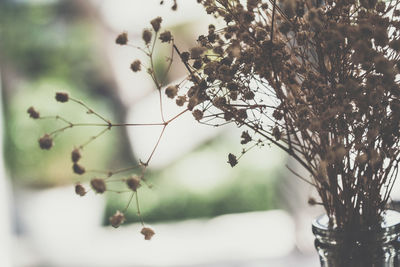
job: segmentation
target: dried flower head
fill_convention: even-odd
[[[146,29],[144,29],[142,34],[142,38],[146,45],[147,45],[151,42],[152,36],[152,34],[150,30]]]
[[[236,166],[238,162],[236,156],[231,153],[229,153],[228,156],[228,162],[230,165],[232,167]]]
[[[159,39],[162,41],[160,42],[164,42],[168,43],[172,40],[172,36],[170,31],[163,31],[165,32],[161,33]]]
[[[249,131],[243,131],[241,136],[242,140],[241,139],[241,144],[245,144],[249,143],[252,139],[248,132]]]
[[[71,152],[71,156],[72,162],[76,163],[77,162],[80,160],[81,156],[80,150],[77,148],[76,148]]]
[[[81,175],[85,173],[85,168],[81,165],[77,163],[74,163],[72,169],[73,167],[73,172],[79,175]]]
[[[151,240],[151,239],[155,234],[154,230],[148,227],[143,227],[141,231],[141,234],[143,234],[146,241],[147,240]]]
[[[85,188],[79,183],[78,182],[75,186],[75,193],[80,196],[83,196],[87,193],[86,192]]]
[[[129,188],[133,191],[136,191],[140,186],[140,178],[136,175],[134,175],[130,177],[126,180],[126,183],[128,187]]]
[[[122,45],[126,45],[128,41],[128,37],[126,32],[122,32],[124,33],[119,34],[116,39],[116,41],[115,39],[116,44]]]
[[[172,99],[177,95],[178,91],[178,86],[174,85],[176,86],[171,86],[173,85],[169,86],[168,86],[165,91],[165,95],[166,94],[168,98],[172,98]]]
[[[200,109],[195,109],[192,113],[193,117],[197,120],[199,121],[200,120],[203,118],[203,111],[199,110]]]
[[[161,26],[162,18],[160,17],[158,17],[154,19],[150,22],[155,32],[158,32]]]
[[[92,178],[90,182],[91,186],[95,192],[101,194],[105,192],[106,190],[106,185],[104,179],[100,178]]]
[[[52,137],[48,134],[44,134],[39,140],[39,145],[41,149],[44,149],[49,150],[53,145],[53,141]]]
[[[315,198],[311,197],[308,199],[308,204],[311,206],[313,206],[317,204],[317,200],[316,202]]]
[[[31,106],[31,107],[28,108],[27,113],[29,114],[30,118],[36,119],[40,118],[40,116],[39,112],[38,112],[34,109],[35,108]]]
[[[133,72],[136,72],[141,71],[141,62],[140,60],[136,60],[132,63],[131,63],[130,67]]]
[[[69,100],[69,96],[68,93],[61,92],[57,92],[55,96],[55,98],[58,102],[62,102],[63,103],[68,101]]]
[[[117,210],[115,214],[109,218],[109,221],[111,225],[115,228],[117,228],[126,221],[124,220],[126,219],[124,214],[118,210]]]

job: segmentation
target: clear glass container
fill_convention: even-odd
[[[312,226],[312,230],[315,237],[315,246],[320,257],[321,267],[400,267],[399,259],[400,243],[399,237],[400,233],[400,213],[392,210],[388,210],[383,213],[383,217],[380,229],[363,230],[348,232],[341,231],[335,228],[329,227],[329,219],[327,215],[323,215],[314,220]]]

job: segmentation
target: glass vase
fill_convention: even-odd
[[[329,219],[327,215],[323,215],[314,220],[312,226],[312,230],[315,237],[315,246],[319,255],[321,267],[400,267],[399,259],[400,243],[398,239],[400,234],[400,213],[392,210],[388,210],[383,213],[381,226],[379,229],[361,230],[356,230],[349,232],[344,232],[329,226]]]

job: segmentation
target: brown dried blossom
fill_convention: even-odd
[[[28,108],[27,113],[29,114],[30,118],[36,119],[40,118],[40,116],[39,112],[38,112],[34,109],[35,108],[31,106],[31,107]]]
[[[229,153],[228,156],[228,162],[230,165],[232,167],[236,166],[238,162],[236,156],[231,153]]]
[[[71,158],[72,162],[76,163],[77,162],[80,160],[81,156],[80,150],[77,148],[75,148],[71,153]]]
[[[93,178],[92,180],[91,178],[90,184],[94,191],[97,193],[101,194],[105,192],[106,190],[106,185],[104,179],[100,178]]]
[[[61,92],[57,92],[55,96],[55,98],[58,102],[62,102],[63,103],[68,101],[69,100],[69,96],[68,93]]]
[[[174,86],[170,85],[172,86],[168,86],[165,91],[165,95],[166,94],[168,98],[173,98],[171,99],[175,98],[176,94],[177,96],[178,90],[178,86]]]
[[[53,146],[53,141],[52,137],[48,134],[44,134],[39,140],[39,145],[41,149],[48,150]]]
[[[160,17],[158,17],[154,19],[150,22],[155,32],[158,32],[161,26],[162,18]]]
[[[124,33],[119,34],[116,39],[116,41],[115,39],[116,44],[122,45],[126,45],[128,41],[128,37],[126,32],[122,32]]]
[[[136,60],[132,62],[130,66],[131,70],[134,72],[142,71],[141,70],[141,62],[140,60]]]
[[[73,172],[79,175],[81,175],[85,173],[85,168],[81,165],[75,162],[73,165],[72,170],[73,168]]]
[[[163,31],[165,32],[161,33],[159,39],[162,41],[160,42],[164,42],[168,43],[172,40],[172,36],[170,31]]]
[[[109,221],[111,225],[115,228],[117,228],[122,224],[124,223],[126,219],[124,214],[118,210],[117,210],[114,215],[109,218]]]
[[[137,190],[140,186],[140,182],[141,182],[139,177],[136,175],[134,175],[130,177],[126,180],[126,185],[133,191],[137,191]]]
[[[141,234],[144,235],[145,240],[151,240],[151,239],[155,234],[154,230],[148,227],[143,227],[141,231]]]
[[[75,193],[80,196],[83,196],[87,193],[86,192],[85,188],[79,183],[78,182],[75,186]]]
[[[150,42],[152,38],[152,32],[150,30],[146,29],[144,29],[142,34],[142,38],[146,45],[148,45]]]

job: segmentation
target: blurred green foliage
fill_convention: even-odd
[[[146,222],[166,221],[204,217],[211,217],[224,214],[266,210],[279,207],[277,195],[277,184],[282,173],[281,162],[285,160],[285,155],[276,149],[268,148],[250,151],[243,157],[238,165],[232,169],[226,161],[227,155],[227,147],[237,148],[237,144],[222,136],[188,154],[180,160],[160,171],[154,171],[148,174],[149,179],[155,186],[151,189],[143,185],[138,192],[140,200],[141,212]],[[123,210],[130,197],[129,193],[120,195],[109,193],[104,223],[108,225],[108,218],[117,210]],[[136,213],[135,197],[126,213],[127,223],[138,222],[139,218]],[[263,164],[259,164],[260,152],[265,160],[271,159]],[[202,184],[213,184],[210,186],[202,186]],[[118,190],[124,190],[124,187],[119,187]],[[205,171],[209,168],[210,172]]]
[[[5,158],[12,177],[19,183],[35,186],[45,186],[70,183],[73,176],[71,168],[70,153],[75,145],[79,145],[102,129],[71,129],[55,138],[55,147],[49,151],[40,150],[37,141],[40,136],[66,124],[60,122],[29,119],[26,110],[31,106],[35,106],[42,116],[51,115],[59,115],[75,122],[97,122],[96,118],[86,114],[84,109],[73,103],[59,104],[54,99],[55,91],[65,91],[86,102],[97,111],[112,120],[110,102],[99,92],[106,83],[102,76],[101,64],[102,60],[97,54],[93,25],[81,17],[79,12],[65,1],[59,1],[48,4],[32,4],[28,2],[2,1],[0,5],[0,52],[3,87],[3,97],[5,120]],[[82,163],[91,166],[102,166],[107,169],[106,163],[113,156],[116,139],[114,134],[97,140],[85,150]]]

